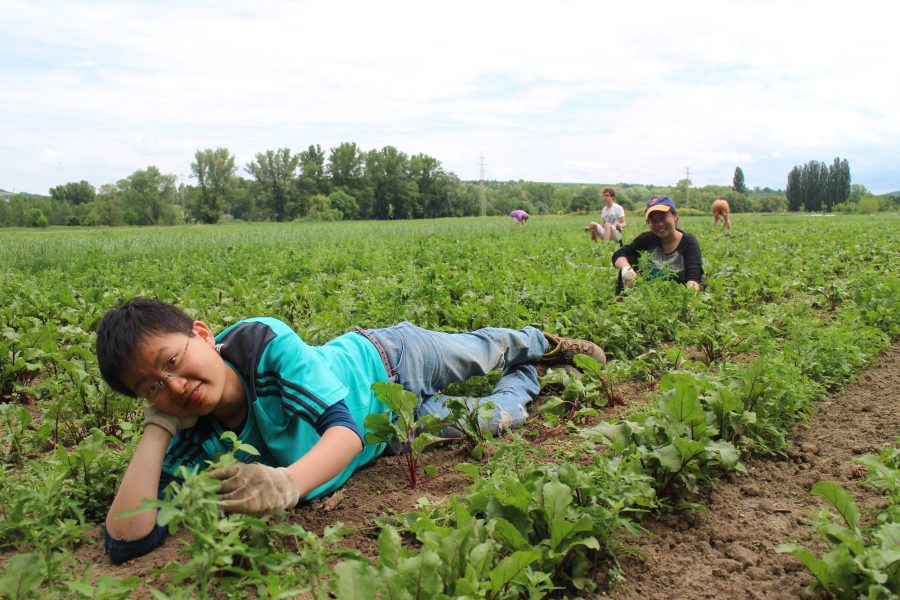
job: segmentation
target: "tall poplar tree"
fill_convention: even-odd
[[[732,189],[737,192],[743,194],[747,194],[747,188],[745,182],[744,175],[742,170],[739,166],[736,167],[734,172]]]

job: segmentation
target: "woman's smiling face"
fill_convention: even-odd
[[[647,221],[650,231],[661,238],[666,238],[671,236],[676,232],[677,218],[671,211],[653,211],[647,216]]]

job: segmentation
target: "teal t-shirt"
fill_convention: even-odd
[[[353,332],[342,335],[321,346],[309,346],[285,323],[275,318],[261,317],[244,320],[228,328],[216,336],[217,348],[224,360],[240,377],[249,404],[246,422],[236,432],[240,440],[255,447],[261,453],[258,457],[241,453],[237,456],[244,462],[257,462],[277,467],[290,465],[309,451],[321,439],[314,426],[327,408],[343,399],[353,420],[364,435],[366,415],[387,412],[387,407],[377,400],[371,388],[372,383],[389,379],[375,345],[363,336]],[[163,467],[164,472],[174,476],[179,466],[206,466],[205,462],[228,450],[219,437],[226,429],[213,417],[203,417],[193,428],[181,432],[170,441]],[[355,470],[379,455],[385,449],[383,444],[366,446],[337,476],[304,497],[313,498],[332,492],[345,483]]]

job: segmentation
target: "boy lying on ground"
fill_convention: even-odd
[[[102,376],[114,391],[145,400],[144,431],[106,517],[105,543],[113,561],[119,563],[150,552],[164,540],[168,528],[157,525],[155,509],[122,518],[120,513],[138,508],[145,498],[158,497],[180,467],[203,466],[228,449],[219,438],[228,429],[261,452],[259,456],[241,456],[249,462],[212,471],[209,475],[222,481],[219,494],[224,511],[265,514],[292,508],[301,500],[327,495],[343,485],[355,470],[380,455],[385,444],[364,445],[365,416],[388,411],[370,389],[374,382],[395,380],[419,397],[418,414],[448,415],[440,391],[450,384],[499,369],[502,375],[491,395],[480,400],[494,402],[495,409],[489,427],[494,433],[521,425],[527,416],[526,406],[540,391],[536,366],[570,362],[575,354],[587,354],[605,363],[603,349],[588,341],[560,338],[526,325],[522,330],[487,328],[468,333],[450,334],[426,330],[406,322],[389,328],[351,331],[320,346],[308,346],[285,322],[263,316],[244,320],[215,335],[205,323],[194,320],[177,307],[157,300],[137,298],[106,313],[97,330],[96,350]]]

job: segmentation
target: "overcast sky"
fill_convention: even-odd
[[[689,171],[693,185],[731,185],[735,166],[742,167],[747,185],[783,189],[791,167],[814,160],[830,163],[837,156],[848,159],[853,180],[878,193],[900,190],[900,73],[895,20],[886,0],[849,2],[785,0],[494,2],[243,0],[0,0],[0,189],[46,194],[51,186],[85,179],[96,186],[114,182],[152,164],[189,182],[193,157],[197,149],[225,147],[236,156],[240,174],[258,152],[286,147],[298,152],[315,143],[327,151],[343,142],[355,142],[365,151],[391,145],[408,154],[427,153],[464,180],[479,180],[483,164],[485,179],[673,185]]]

